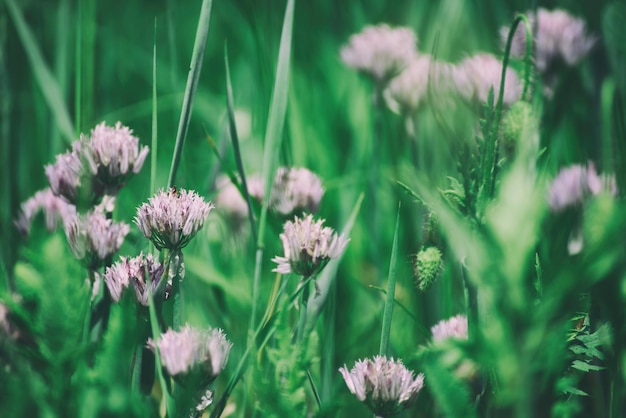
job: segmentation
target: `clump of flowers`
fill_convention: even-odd
[[[216,185],[218,192],[215,198],[215,204],[218,212],[232,225],[238,230],[243,226],[248,216],[248,207],[246,202],[240,191],[234,183],[226,176],[219,176],[216,181]],[[252,176],[247,179],[248,191],[251,196],[255,196],[252,191],[258,194],[257,190],[262,190],[262,180],[256,176]]]
[[[159,250],[166,248],[173,251],[178,251],[187,245],[204,224],[214,206],[211,202],[205,202],[203,198],[193,191],[181,190],[172,188],[167,191],[161,190],[146,203],[142,204],[138,209],[135,221],[144,236],[152,241]]]
[[[271,259],[279,265],[273,271],[283,274],[294,273],[309,277],[320,272],[331,259],[338,258],[343,252],[349,240],[345,238],[343,234],[339,235],[331,228],[322,226],[326,222],[322,219],[315,221],[310,214],[302,218],[295,217],[293,222],[288,220],[284,225],[284,231],[280,236],[283,246],[284,256]]]
[[[144,306],[149,306],[148,289],[148,278],[151,285],[152,294],[155,295],[156,291],[159,287],[162,279],[166,279],[163,275],[165,269],[162,263],[158,262],[151,254],[145,255],[143,253],[138,256],[133,258],[121,257],[120,261],[107,268],[104,275],[104,279],[113,301],[119,302],[123,291],[132,284],[137,301]]]
[[[76,214],[76,208],[63,199],[54,194],[50,188],[46,188],[37,192],[27,200],[21,204],[21,210],[15,223],[18,229],[22,234],[27,235],[30,231],[31,225],[34,218],[40,211],[44,213],[46,227],[48,231],[54,231],[60,224],[64,226],[75,218]]]
[[[227,362],[232,343],[226,339],[225,333],[220,329],[199,330],[186,325],[179,331],[169,330],[161,335],[155,343],[151,338],[148,342],[148,347],[152,350],[158,349],[163,366],[170,376],[184,380],[188,378],[196,379],[203,386],[209,385],[224,368]]]
[[[559,212],[569,207],[581,205],[587,197],[597,195],[603,191],[607,192],[614,195],[617,191],[614,177],[602,176],[598,175],[592,163],[587,166],[575,165],[561,169],[558,174],[549,187],[548,194],[548,205],[553,212]]]
[[[89,159],[90,153],[85,150],[85,143],[79,140],[72,143],[72,150],[65,153],[57,155],[55,163],[45,166],[45,173],[53,193],[64,198],[69,202],[73,204],[77,203],[78,193],[78,188],[85,185],[91,187],[90,181],[86,181],[96,170],[95,164]]]
[[[306,168],[285,167],[281,167],[277,170],[270,200],[270,207],[281,215],[288,216],[298,212],[317,212],[324,192],[321,182],[318,176]]]
[[[433,343],[438,343],[450,339],[468,340],[468,321],[466,316],[460,314],[450,318],[447,320],[443,320],[434,325],[431,329]]]
[[[441,252],[437,247],[429,246],[430,247],[423,248],[415,255],[414,264],[414,268],[417,279],[417,283],[419,290],[424,291],[439,277],[443,268],[443,256]]]
[[[108,218],[102,211],[96,210],[83,215],[76,216],[73,220],[65,225],[65,231],[66,237],[73,255],[89,268],[95,270],[106,263],[119,249],[123,243],[125,237],[129,231],[129,226],[124,223],[117,223]]]
[[[482,53],[466,58],[460,63],[454,76],[456,85],[459,92],[468,100],[483,103],[487,102],[488,96],[491,89],[493,89],[495,103],[499,98],[502,70],[502,63],[497,58],[490,54]],[[516,72],[507,66],[504,86],[503,105],[510,106],[521,98],[522,89],[522,85]]]
[[[360,33],[352,35],[347,44],[341,50],[341,59],[346,66],[353,68],[370,76],[379,83],[384,82],[395,76],[405,69],[416,56],[417,40],[415,33],[409,28],[400,27],[395,29],[386,24],[381,24],[376,26],[367,26]]]
[[[421,372],[416,377],[413,372],[407,369],[400,360],[388,359],[383,356],[376,356],[372,359],[358,360],[350,372],[346,366],[339,369],[349,390],[360,401],[365,403],[376,416],[383,417],[390,417],[398,414],[412,405],[424,385],[424,376]]]

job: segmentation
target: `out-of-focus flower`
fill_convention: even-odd
[[[585,21],[575,17],[563,10],[558,9],[550,11],[540,7],[536,17],[532,10],[526,13],[532,28],[536,28],[536,33],[534,37],[534,42],[536,50],[536,65],[540,72],[547,72],[555,62],[560,61],[570,66],[577,64],[580,60],[586,56],[596,42],[596,38],[587,34]],[[511,56],[518,57],[524,57],[526,50],[526,30],[525,25],[519,24],[514,34],[511,46]],[[509,27],[503,27],[500,31],[502,45],[505,46],[509,31]]]
[[[388,359],[383,356],[376,356],[372,359],[358,360],[350,372],[345,365],[339,369],[350,392],[367,405],[377,416],[388,417],[395,415],[410,407],[417,397],[419,392],[424,387],[424,376],[421,372],[416,377],[413,372],[407,369],[400,360]]]
[[[343,252],[349,240],[345,238],[343,234],[339,235],[331,228],[323,226],[324,220],[313,221],[313,216],[309,214],[303,218],[295,217],[294,221],[287,221],[284,225],[284,231],[280,236],[283,245],[284,257],[275,257],[271,260],[279,264],[273,271],[283,274],[294,273],[307,277],[319,273],[330,260],[339,257]]]
[[[351,36],[348,43],[341,50],[341,58],[345,65],[369,75],[379,82],[384,82],[398,74],[407,67],[417,54],[417,38],[412,29],[403,27],[393,28],[386,24],[381,24],[376,26],[367,26],[359,33]]]
[[[212,381],[224,368],[227,362],[232,343],[227,340],[225,335],[221,329],[198,330],[187,325],[177,332],[171,329],[161,335],[156,344],[151,338],[148,342],[148,347],[154,351],[157,346],[161,357],[162,364],[170,376],[194,375],[201,380],[204,386]]]
[[[129,230],[129,226],[124,223],[117,223],[107,218],[105,214],[99,211],[93,211],[83,215],[78,215],[70,222],[65,225],[65,233],[71,250],[74,256],[81,261],[89,268],[94,270],[101,265],[119,250]]]
[[[138,209],[135,222],[145,237],[150,239],[159,250],[166,248],[174,251],[179,250],[186,246],[189,242],[202,227],[214,205],[210,202],[205,202],[203,198],[193,191],[181,190],[172,188],[165,192],[161,190],[146,203],[142,204]]]
[[[107,268],[104,275],[104,279],[112,298],[115,302],[119,302],[123,290],[132,284],[137,301],[144,306],[149,306],[148,291],[148,284],[147,280],[149,277],[153,296],[163,277],[164,266],[149,254],[145,255],[141,254],[133,258],[121,257],[120,261]]]
[[[443,268],[443,256],[440,250],[437,247],[432,246],[422,249],[416,254],[414,267],[419,290],[424,291],[439,277]]]
[[[270,206],[273,210],[283,215],[288,216],[298,212],[316,212],[324,193],[319,177],[309,170],[305,168],[285,167],[280,167],[277,171],[271,195]]]
[[[84,149],[88,146],[84,142],[79,140],[72,143],[72,150],[65,153],[57,155],[55,163],[45,166],[45,173],[47,177],[52,191],[55,195],[63,197],[69,202],[73,204],[77,203],[78,193],[78,188],[82,186],[91,187],[91,176],[95,174],[97,170],[94,162],[90,159],[91,154]]]
[[[196,411],[201,412],[207,409],[213,402],[213,391],[209,390],[206,390],[204,394],[201,397],[198,404],[195,406]]]
[[[107,126],[103,121],[92,130],[88,143],[88,149],[91,154],[91,158],[97,166],[97,178],[104,185],[106,194],[116,194],[131,174],[138,174],[142,167],[149,150],[147,146],[140,147],[138,138],[132,135],[132,130],[118,122],[113,127]],[[85,137],[83,141],[88,141]]]
[[[554,212],[558,212],[563,210],[568,207],[581,205],[588,196],[597,195],[601,192],[605,191],[613,195],[617,194],[617,189],[614,176],[602,176],[598,175],[592,163],[587,166],[574,165],[561,169],[556,177],[551,184],[548,191],[548,202],[550,209]]]
[[[433,343],[438,343],[448,339],[468,340],[468,321],[466,315],[456,315],[447,320],[443,320],[434,325],[431,329]]]
[[[425,104],[429,98],[429,88],[433,94],[438,100],[442,96],[451,95],[454,90],[454,71],[455,67],[451,64],[442,62],[434,61],[430,55],[426,55],[420,54],[411,62],[409,66],[396,77],[391,80],[385,92],[385,96],[392,110],[406,111],[410,112],[415,111]]]
[[[460,94],[464,96],[467,100],[477,101],[484,104],[488,98],[489,91],[493,88],[494,96],[494,103],[498,101],[502,72],[502,64],[497,58],[490,54],[482,53],[464,59],[459,65],[454,73],[455,83]],[[504,86],[503,105],[510,106],[515,102],[520,99],[522,91],[522,85],[516,72],[512,69],[507,67]]]
[[[76,215],[76,208],[63,199],[55,195],[50,188],[46,188],[37,192],[30,198],[21,204],[21,210],[15,223],[18,229],[23,235],[27,235],[30,231],[32,221],[39,211],[43,211],[47,230],[52,231],[57,228],[59,222],[64,225],[74,219]]]
[[[215,198],[216,209],[231,225],[235,231],[241,231],[248,217],[248,208],[247,204],[238,188],[231,181],[227,176],[219,176],[216,181],[216,185],[218,192]],[[247,179],[248,192],[252,198],[259,200],[262,195],[262,181],[260,177],[256,176],[249,176]]]

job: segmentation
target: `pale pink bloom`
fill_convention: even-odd
[[[57,155],[55,163],[45,166],[45,173],[48,179],[51,189],[55,195],[61,196],[71,203],[76,203],[79,187],[84,186],[91,187],[90,183],[92,176],[96,174],[97,168],[94,162],[90,158],[90,153],[86,151],[87,146],[84,142],[79,140],[72,143],[72,150],[65,153]],[[87,184],[82,184],[87,180]]]
[[[231,181],[227,176],[219,176],[216,182],[218,193],[215,199],[216,210],[223,216],[238,230],[243,226],[248,217],[248,206],[241,192]],[[248,192],[252,199],[260,200],[260,196],[262,196],[262,180],[257,176],[247,177]]]
[[[211,202],[207,202],[194,191],[178,190],[171,188],[166,193],[162,190],[139,207],[135,218],[135,222],[145,237],[151,239],[159,250],[166,248],[173,250],[179,250],[186,246],[204,224],[214,206]]]
[[[448,339],[468,340],[468,321],[466,315],[456,315],[447,320],[443,320],[439,322],[431,328],[432,337],[433,343],[438,343]]]
[[[605,191],[613,195],[617,194],[617,189],[614,176],[602,176],[598,175],[592,163],[587,166],[574,165],[561,169],[558,174],[549,187],[548,194],[548,203],[551,210],[555,212],[559,212],[568,207],[581,205],[588,196],[598,195],[600,192]]]
[[[150,279],[152,294],[154,294],[162,279],[165,279],[164,272],[164,266],[150,254],[146,255],[141,254],[133,258],[121,257],[120,261],[107,268],[104,275],[104,279],[113,301],[118,302],[124,289],[132,285],[137,301],[144,306],[149,306],[148,284],[147,279]]]
[[[587,55],[595,43],[597,38],[587,35],[585,20],[575,17],[563,10],[558,9],[551,11],[540,7],[536,17],[532,11],[526,12],[531,28],[536,31],[534,38],[535,55],[537,68],[542,72],[548,71],[554,62],[559,60],[570,66],[574,65]],[[525,26],[522,22],[516,29],[511,46],[511,55],[515,57],[523,57],[526,52],[526,31]],[[502,46],[506,45],[509,28],[504,26],[500,31]]]
[[[232,343],[227,340],[225,335],[221,329],[199,330],[186,325],[179,331],[169,330],[161,335],[155,344],[151,338],[148,342],[148,347],[154,351],[156,346],[158,348],[162,364],[170,376],[183,375],[195,371],[200,371],[210,379],[218,375],[224,368],[227,362]]]
[[[401,360],[388,359],[383,356],[376,356],[372,359],[358,360],[350,372],[345,365],[339,369],[350,392],[367,405],[376,415],[385,417],[394,415],[409,407],[416,399],[419,392],[424,386],[424,375],[421,373],[416,376],[404,366]]]
[[[341,58],[345,65],[367,74],[379,82],[383,82],[400,73],[413,60],[417,53],[417,38],[412,29],[403,27],[393,28],[386,24],[381,24],[376,26],[367,26],[360,33],[352,35],[347,44],[341,50]]]
[[[494,96],[494,105],[497,101],[499,96],[502,73],[502,62],[491,54],[481,53],[465,59],[460,63],[455,73],[455,83],[460,94],[464,95],[467,100],[476,101],[480,103],[485,103],[488,98],[489,91],[493,88]],[[519,78],[514,70],[507,66],[504,88],[503,105],[510,106],[521,98],[522,89],[522,85]]]
[[[107,218],[105,214],[99,211],[93,211],[83,215],[78,215],[70,222],[65,225],[65,233],[71,250],[74,256],[90,268],[95,269],[117,252],[121,246],[125,237],[129,231],[129,226],[124,223],[117,223]]]
[[[32,221],[40,211],[44,214],[47,231],[53,231],[59,224],[64,225],[68,222],[74,219],[76,215],[76,208],[61,197],[55,195],[50,188],[46,188],[37,192],[30,198],[21,204],[21,209],[15,224],[22,234],[27,235],[30,231]]]
[[[130,174],[137,174],[141,169],[148,153],[148,146],[139,147],[139,138],[132,135],[132,130],[122,124],[118,121],[114,127],[109,127],[103,122],[96,126],[91,132],[89,143],[94,162],[98,165],[99,171],[104,170],[106,176],[110,179],[117,179],[118,182]]]
[[[307,277],[319,273],[330,260],[340,257],[349,241],[343,234],[339,235],[331,228],[323,226],[324,220],[313,221],[313,216],[309,214],[303,218],[295,217],[294,221],[287,221],[284,225],[284,231],[280,236],[283,245],[284,257],[275,257],[271,260],[279,265],[273,271],[283,274],[296,273]]]
[[[315,212],[318,210],[324,191],[319,177],[309,170],[305,168],[285,167],[280,167],[277,171],[271,195],[270,206],[273,210],[283,215],[288,216],[297,212]]]

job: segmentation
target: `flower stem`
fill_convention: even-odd
[[[309,277],[303,276],[302,281],[302,291],[300,301],[300,313],[298,322],[297,331],[296,343],[299,347],[302,344],[306,330],[307,309],[308,301],[310,294],[310,286]]]

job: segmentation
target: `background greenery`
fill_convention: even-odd
[[[415,171],[403,119],[387,110],[384,115],[380,169],[374,193],[368,189],[372,159],[372,87],[368,80],[342,65],[338,52],[351,34],[379,21],[415,29],[421,51],[455,63],[479,50],[499,54],[498,28],[511,23],[515,13],[530,9],[534,2],[489,0],[393,1],[322,0],[296,3],[288,103],[280,164],[307,167],[320,176],[327,191],[319,212],[329,225],[342,230],[361,192],[368,192],[350,235],[351,240],[314,335],[310,370],[321,394],[322,408],[312,407],[309,381],[293,375],[292,387],[257,364],[233,393],[236,416],[302,416],[305,407],[322,416],[363,416],[368,411],[349,394],[336,368],[378,352],[385,295],[371,286],[385,288],[397,206],[401,200],[396,299],[409,310],[395,309],[391,330],[390,355],[402,358],[418,372],[426,361],[433,373],[442,373],[435,353],[416,357],[418,346],[428,343],[432,324],[467,310],[457,241],[472,242],[459,215],[442,216],[446,265],[441,279],[424,294],[416,290],[412,258],[422,246],[425,208],[395,183],[401,180],[423,197],[449,185],[446,176],[457,176],[457,146],[444,134],[428,108],[420,114],[418,153],[428,156],[426,165]],[[121,306],[112,312],[111,336],[106,339],[99,368],[88,370],[78,364],[75,349],[82,326],[77,314],[85,302],[84,273],[71,259],[60,232],[49,236],[38,229],[25,241],[12,226],[21,202],[47,185],[43,168],[76,137],[102,121],[124,123],[148,146],[152,133],[152,51],[156,36],[158,128],[157,186],[166,185],[201,1],[170,1],[15,0],[33,42],[18,32],[15,15],[9,13],[8,1],[0,3],[0,121],[2,184],[0,188],[3,288],[13,279],[40,336],[47,338],[36,362],[22,367],[19,379],[0,376],[0,416],[140,416],[156,409],[155,403],[139,402],[126,389],[130,371],[123,362],[112,369],[113,359],[132,353],[133,345],[121,336],[133,336],[132,308]],[[507,214],[494,215],[492,225],[509,224],[528,212],[535,229],[522,262],[525,277],[532,270],[536,253],[542,254],[545,273],[559,278],[544,300],[546,320],[543,326],[531,312],[534,300],[523,300],[531,320],[518,313],[495,312],[519,338],[539,335],[522,354],[538,355],[541,344],[546,358],[526,358],[527,364],[506,356],[496,342],[463,348],[464,357],[514,363],[512,374],[527,366],[531,372],[519,384],[522,391],[539,391],[529,402],[529,416],[549,416],[561,393],[553,389],[568,364],[565,335],[577,313],[592,311],[591,294],[613,295],[588,328],[589,333],[623,320],[623,204],[614,202],[593,209],[603,228],[589,256],[598,261],[590,267],[581,259],[569,267],[566,254],[554,253],[562,224],[548,220],[545,226],[545,183],[562,165],[593,160],[600,169],[620,171],[611,158],[620,150],[609,146],[616,137],[619,144],[620,99],[626,93],[623,33],[609,1],[583,2],[572,0],[537,2],[543,8],[561,7],[586,20],[589,30],[602,41],[580,65],[566,71],[553,100],[532,102],[539,119],[540,143],[548,149],[540,161],[538,187],[525,185],[521,173],[499,201],[508,202],[529,191]],[[176,184],[213,199],[217,174],[236,169],[227,128],[224,46],[227,42],[244,166],[248,173],[261,173],[263,145],[286,1],[217,1],[213,3],[208,43],[194,109]],[[245,349],[248,333],[255,246],[248,237],[236,237],[214,213],[186,252],[186,318],[191,324],[223,327],[234,345],[229,365],[218,381],[218,397]],[[622,331],[615,329],[608,348],[609,372],[593,372],[584,385],[594,398],[562,413],[615,417],[624,405]],[[150,196],[150,171],[147,166],[120,194],[115,217],[130,223],[138,206]],[[260,303],[266,302],[274,281],[270,258],[280,253],[281,219],[270,219],[265,244]],[[485,252],[475,271],[485,271],[515,252],[516,235],[498,236],[483,239]],[[426,393],[406,416],[464,415],[443,405],[436,394]],[[465,140],[471,140],[479,118],[464,109],[442,113]],[[520,399],[509,393],[486,408],[477,400],[480,416],[503,416],[514,410],[521,416]],[[120,255],[134,255],[148,246],[133,226]],[[278,334],[268,358],[288,358],[290,337]],[[50,104],[51,83],[41,83],[38,74],[45,64],[55,81],[62,102]],[[59,105],[70,116],[72,137],[59,122]],[[215,142],[227,166],[218,163],[207,136]],[[506,294],[514,285],[505,283],[488,289]],[[34,62],[27,49],[37,48],[43,62]],[[564,338],[544,339],[549,330]],[[609,98],[601,94],[609,78]],[[90,382],[79,392],[76,382]]]

